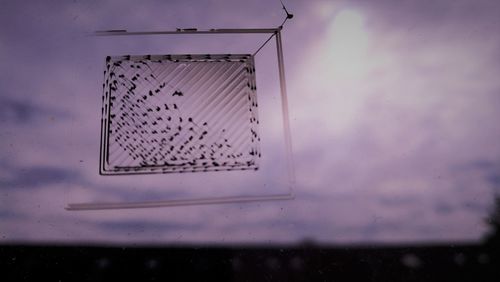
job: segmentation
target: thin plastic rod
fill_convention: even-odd
[[[224,197],[189,199],[182,200],[182,199],[175,200],[155,201],[139,202],[117,203],[89,203],[69,204],[65,209],[70,211],[87,210],[119,209],[146,208],[168,207],[175,206],[200,205],[219,204],[241,203],[250,202],[265,201],[288,200],[294,199],[293,194],[275,194],[277,195],[257,196]]]
[[[99,36],[115,36],[138,35],[171,35],[194,34],[246,34],[250,33],[259,34],[267,34],[274,33],[280,30],[280,28],[251,29],[219,29],[199,30],[194,28],[192,29],[180,29],[173,31],[143,31],[131,32],[124,30],[117,30],[97,31],[93,34]]]
[[[284,64],[282,45],[281,38],[281,34],[279,30],[276,33],[276,43],[277,49],[278,65],[280,84],[281,96],[283,119],[283,125],[285,138],[285,142],[288,174],[290,181],[290,189],[292,196],[294,192],[295,180],[295,173],[293,165],[293,160],[291,138],[291,133],[289,121],[288,103],[286,86]]]

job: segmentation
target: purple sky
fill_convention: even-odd
[[[0,202],[0,243],[17,241],[161,243],[296,242],[306,239],[327,243],[381,243],[480,240],[487,230],[484,220],[500,188],[500,47],[500,3],[490,1],[286,1],[288,9],[296,15],[283,30],[285,63],[297,184],[295,201],[288,201],[149,209],[78,212],[64,211],[69,202],[136,200],[214,195],[287,192],[282,169],[282,155],[281,112],[273,110],[279,107],[274,44],[267,45],[256,58],[263,155],[263,165],[256,180],[249,174],[162,175],[118,178],[98,176],[102,71],[105,55],[192,53],[253,53],[266,36],[209,38],[136,37],[132,38],[98,38],[87,35],[90,31],[108,29],[149,30],[171,30],[177,28],[216,28],[275,27],[282,22],[284,14],[278,1],[202,1],[5,1],[0,12]],[[230,185],[217,185],[227,180]]]

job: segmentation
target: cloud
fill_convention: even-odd
[[[8,219],[15,220],[26,219],[26,215],[21,214],[16,211],[12,210],[1,209],[0,212],[0,218],[4,220]]]
[[[23,100],[19,100],[2,97],[0,97],[0,122],[6,124],[4,123],[9,123],[17,125],[22,124],[39,124],[48,121],[52,119],[62,119],[69,118],[70,114],[62,111],[58,109],[53,109],[43,106],[37,105],[31,102]]]
[[[36,166],[30,167],[19,167],[3,166],[4,172],[7,176],[0,180],[0,186],[4,189],[32,189],[43,188],[45,189],[50,188],[50,185],[71,181],[76,181],[80,178],[79,174],[75,171],[57,167]]]
[[[174,232],[197,231],[201,230],[205,226],[198,224],[182,223],[178,222],[174,223],[173,222],[155,221],[135,221],[131,220],[119,221],[111,221],[103,221],[96,224],[98,228],[102,229],[109,232],[138,232],[142,231],[153,232],[159,232],[163,233],[168,232]]]
[[[107,38],[87,37],[84,32],[108,28],[145,29],[173,29],[177,27],[264,27],[278,25],[284,16],[278,1],[274,12],[266,1],[216,1],[144,3],[110,1],[77,3],[24,5],[13,2],[0,11],[2,66],[0,113],[3,151],[0,166],[2,232],[14,239],[75,241],[82,240],[133,242],[138,241],[174,242],[182,235],[183,240],[195,242],[268,242],[299,241],[306,237],[323,242],[386,242],[424,240],[455,240],[478,239],[485,230],[482,221],[494,190],[499,186],[498,162],[500,158],[498,114],[500,39],[495,31],[500,6],[488,1],[475,2],[381,1],[333,1],[291,2],[289,9],[297,16],[284,27],[283,34],[297,177],[296,199],[292,201],[167,208],[163,209],[69,212],[62,210],[68,202],[151,200],[218,194],[220,188],[201,184],[208,178],[213,186],[228,180],[225,192],[266,193],[282,183],[275,169],[261,171],[267,186],[237,174],[221,177],[215,174],[165,175],[108,178],[97,175],[103,57],[113,52],[157,52],[213,49],[220,41],[208,41],[207,45],[195,44],[189,39],[175,41],[161,37]],[[270,92],[259,92],[259,101],[272,100],[271,114],[261,116],[264,122],[280,122],[279,101],[272,96],[274,77],[259,73]],[[362,19],[345,31],[335,18],[346,8]],[[259,57],[258,71],[272,72],[269,57]],[[252,46],[249,41],[229,40],[229,49]],[[275,153],[281,149],[280,143],[268,142],[264,150]],[[280,163],[278,155],[269,154],[269,163]],[[262,138],[282,135],[280,130]]]

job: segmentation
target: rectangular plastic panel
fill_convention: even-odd
[[[173,172],[193,172],[204,171],[258,169],[260,156],[255,72],[253,55],[158,55],[130,56],[106,57],[106,65],[104,73],[100,174],[166,173]]]

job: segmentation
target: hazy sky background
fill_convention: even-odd
[[[253,242],[262,243],[293,242],[309,239],[325,243],[382,243],[480,240],[487,230],[485,219],[500,188],[500,33],[500,2],[492,1],[284,1],[294,18],[287,23],[283,32],[285,63],[297,183],[295,200],[289,201],[147,209],[80,212],[64,211],[68,202],[102,199],[137,200],[185,196],[182,187],[172,190],[165,187],[170,175],[120,179],[98,176],[102,72],[105,56],[133,52],[140,54],[163,53],[215,52],[222,45],[235,52],[245,49],[254,50],[263,39],[254,37],[225,41],[208,39],[202,44],[192,38],[180,39],[147,37],[128,39],[88,37],[90,31],[108,29],[149,30],[171,30],[177,28],[219,28],[276,27],[285,18],[279,1],[1,1],[0,26],[0,242],[46,242],[203,243]],[[276,93],[274,51],[271,45],[257,62],[258,94],[269,92]],[[261,108],[262,137],[268,140],[278,139],[281,113],[271,111],[278,101],[270,98]],[[270,142],[263,146],[271,163],[282,145]],[[278,178],[275,170],[262,170],[266,183]],[[198,187],[190,187],[192,193],[213,193]]]

